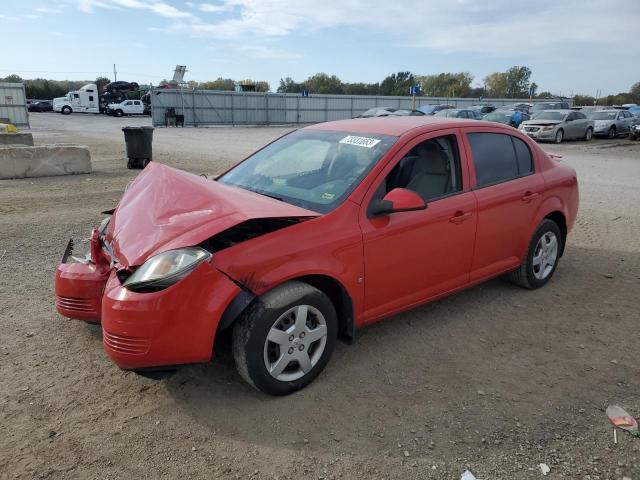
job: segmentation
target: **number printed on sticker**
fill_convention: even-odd
[[[367,148],[372,148],[382,140],[368,137],[354,136],[347,136],[339,141],[339,143],[359,146]]]

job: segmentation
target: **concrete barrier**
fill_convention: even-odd
[[[31,133],[0,133],[0,145],[22,145],[33,146],[34,144],[33,137]]]
[[[0,179],[6,179],[66,175],[70,174],[91,173],[92,169],[89,149],[84,146],[75,145],[5,146],[0,146]]]

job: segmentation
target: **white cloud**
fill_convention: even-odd
[[[235,3],[227,1],[225,2],[216,4],[210,3],[198,3],[188,2],[185,4],[191,8],[196,9],[202,12],[207,13],[221,13],[231,11],[234,7]]]
[[[23,17],[28,19],[33,20],[41,18],[41,15],[35,14],[24,14]]]
[[[78,9],[86,13],[92,13],[96,8],[119,9],[127,9],[146,10],[166,18],[177,19],[184,19],[194,21],[198,20],[196,16],[189,12],[183,11],[166,2],[143,0],[111,0],[107,1],[99,0],[77,0]]]
[[[292,60],[301,58],[303,56],[297,53],[268,47],[259,45],[245,45],[235,48],[235,50],[238,54],[255,59],[276,60]]]
[[[62,10],[46,7],[39,7],[35,9],[35,10],[40,13],[49,14],[62,14],[65,12]]]
[[[594,26],[599,19],[601,4],[592,0],[539,0],[533,8],[523,8],[521,3],[508,0],[495,0],[491,2],[472,2],[468,0],[408,0],[401,2],[376,2],[375,6],[365,0],[324,0],[320,8],[316,0],[227,0],[220,3],[190,3],[196,8],[214,13],[237,10],[237,15],[217,21],[174,24],[174,29],[194,35],[225,39],[238,39],[250,37],[281,37],[289,34],[345,27],[353,27],[370,30],[372,35],[383,33],[390,34],[398,44],[423,48],[445,53],[460,52],[493,55],[512,55],[533,54],[535,49],[556,48],[559,55],[568,44],[582,44],[584,49],[593,43],[614,45],[619,42],[614,35],[602,35],[602,31]],[[640,7],[638,0],[622,0],[616,8],[608,11],[608,23],[619,29],[635,30]],[[541,51],[540,54],[548,55],[550,51]]]

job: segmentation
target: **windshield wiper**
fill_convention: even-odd
[[[252,189],[248,187],[242,187],[252,192],[272,198],[276,200],[284,202],[284,200],[280,197],[270,194],[260,190]]]

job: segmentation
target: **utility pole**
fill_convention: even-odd
[[[114,83],[117,79],[116,65],[114,62],[113,67],[114,79]]]

